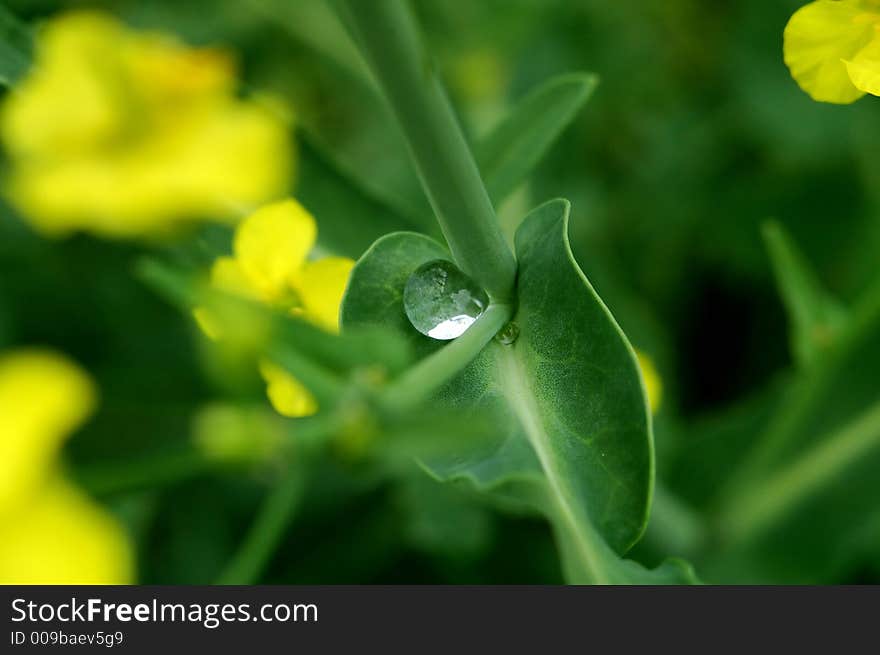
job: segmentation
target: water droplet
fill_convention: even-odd
[[[470,278],[449,261],[443,260],[434,260],[422,265],[411,274],[404,290],[404,308],[407,316],[414,327],[424,335],[440,340],[449,340],[457,338],[467,330],[485,310],[489,303],[488,295]]]
[[[495,338],[500,343],[503,345],[512,345],[517,339],[520,332],[517,324],[511,321],[504,326],[498,333]]]

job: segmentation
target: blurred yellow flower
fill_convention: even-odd
[[[288,125],[260,103],[236,97],[236,70],[231,56],[222,50],[187,47],[166,34],[132,32],[112,17],[97,12],[77,11],[53,19],[38,33],[33,70],[5,99],[0,116],[0,135],[11,161],[11,170],[5,182],[5,193],[39,231],[52,236],[82,229],[109,237],[130,237],[166,232],[186,220],[236,218],[245,209],[285,195],[293,165]]]
[[[784,30],[784,59],[794,78],[801,88],[817,101],[844,104],[853,102],[865,94],[880,95],[880,0],[817,0],[795,11]]]
[[[195,444],[204,455],[214,461],[238,463],[251,461],[255,462],[268,461],[282,449],[284,440],[284,429],[278,415],[263,406],[256,407],[227,404],[213,404],[203,407],[195,416],[193,422],[193,434]]]
[[[115,520],[65,479],[58,469],[58,454],[62,442],[93,410],[96,399],[94,387],[86,375],[68,360],[49,352],[26,350],[0,356],[0,584],[125,584],[132,580],[132,556],[125,533]]]
[[[651,357],[636,349],[636,356],[644,383],[650,409],[653,414],[656,414],[660,407],[662,399],[662,381],[654,363]]]
[[[306,259],[315,246],[317,228],[314,218],[295,200],[289,199],[262,207],[242,221],[236,231],[233,243],[233,256],[217,258],[211,272],[212,284],[219,289],[256,300],[307,319],[329,332],[338,332],[340,306],[349,275],[354,264],[353,260],[341,257],[326,257],[310,261]],[[271,361],[265,360],[260,363],[260,371],[267,384],[267,394],[276,410],[286,416],[296,417],[314,414],[317,409],[315,399],[302,384]],[[216,338],[221,331],[204,309],[198,309],[195,315],[206,334]]]
[[[497,52],[487,48],[464,51],[454,62],[452,73],[452,81],[464,96],[474,102],[494,100],[502,96],[509,79],[509,72],[505,67],[504,62]]]

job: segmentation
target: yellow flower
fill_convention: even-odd
[[[660,407],[662,399],[662,381],[651,357],[636,349],[635,351],[636,355],[652,414],[656,414]]]
[[[37,230],[52,236],[82,229],[109,237],[131,237],[167,232],[184,221],[209,218],[232,219],[245,209],[284,195],[291,177],[292,162],[288,126],[263,105],[236,97],[236,74],[233,59],[223,50],[190,48],[164,34],[133,32],[108,15],[80,10],[55,18],[37,36],[33,70],[6,98],[0,114],[0,136],[11,161],[11,170],[5,182],[5,193]]]
[[[354,263],[350,258],[328,257],[310,261],[306,259],[316,243],[317,229],[314,218],[295,200],[289,199],[262,207],[242,221],[236,231],[233,243],[233,256],[215,260],[211,274],[212,284],[219,289],[253,299],[303,317],[330,332],[339,332],[339,309],[347,281]],[[276,410],[286,416],[296,417],[314,414],[317,409],[315,399],[302,384],[271,361],[265,360],[260,363],[260,371],[267,384],[267,394]],[[205,333],[215,338],[222,330],[203,309],[196,311],[196,317]]]
[[[784,31],[784,59],[793,77],[803,90],[817,101],[844,104],[853,102],[865,94],[880,95],[880,0],[817,0],[799,9],[791,18]]]
[[[82,371],[64,358],[48,352],[26,350],[0,356],[0,584],[121,584],[130,582],[132,577],[132,555],[126,536],[115,520],[65,479],[58,469],[58,454],[62,441],[93,411],[96,395],[92,383]]]
[[[475,102],[494,100],[501,96],[508,81],[509,75],[500,56],[489,48],[466,51],[454,61],[452,81],[466,97]]]
[[[282,449],[284,440],[283,424],[277,415],[264,407],[241,406],[226,404],[212,404],[202,408],[194,417],[193,426],[194,441],[199,450],[207,457],[215,461],[238,463],[250,461],[257,462],[268,461]]]

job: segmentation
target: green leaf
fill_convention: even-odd
[[[0,4],[0,84],[10,86],[22,76],[30,66],[32,58],[32,34],[30,29],[24,24],[2,4]]]
[[[843,307],[825,292],[806,259],[783,227],[778,222],[768,222],[763,229],[764,240],[770,256],[778,287],[789,317],[791,346],[793,355],[801,366],[807,366],[814,362],[819,352],[827,348],[844,325],[846,317]]]
[[[517,297],[519,308],[514,320],[520,329],[520,337],[511,348],[498,345],[486,354],[494,356],[494,369],[484,370],[483,390],[500,382],[499,390],[535,451],[563,510],[579,521],[589,519],[617,552],[625,552],[642,534],[647,516],[653,472],[650,419],[635,356],[620,329],[575,262],[568,243],[567,229],[569,206],[566,201],[552,201],[531,212],[518,231],[515,239],[519,270]]]
[[[593,93],[598,81],[597,75],[585,73],[569,73],[551,79],[527,95],[497,127],[475,146],[475,155],[492,202],[497,206],[524,180],[550,147],[568,126]]]
[[[409,276],[419,266],[429,261],[440,259],[453,260],[448,250],[430,237],[412,232],[398,232],[381,237],[365,252],[353,269],[342,305],[340,314],[343,331],[379,326],[386,327],[410,341],[419,356],[424,356],[438,349],[443,344],[418,333],[410,324],[403,307],[403,290]]]
[[[510,347],[493,342],[440,393],[437,402],[464,412],[492,414],[503,441],[493,452],[427,463],[433,474],[442,479],[470,479],[478,489],[495,492],[537,507],[554,523],[572,582],[638,582],[642,571],[647,582],[655,576],[617,558],[641,536],[647,517],[653,473],[650,420],[635,357],[625,337],[574,261],[567,239],[569,203],[557,199],[538,208],[528,216],[515,237],[519,269],[517,290],[519,338]],[[378,324],[407,335],[422,356],[445,346],[416,332],[409,324],[402,305],[403,288],[410,273],[426,261],[449,256],[443,247],[422,235],[401,233],[380,239],[354,268],[341,313],[344,328]],[[680,581],[691,581],[678,566]]]

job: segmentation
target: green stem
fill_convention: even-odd
[[[513,311],[511,305],[491,304],[487,309],[466,332],[448,345],[425,358],[405,372],[387,387],[382,397],[382,404],[392,411],[403,412],[417,407],[456,375],[476,357],[498,332],[512,317]]]
[[[771,467],[778,461],[779,457],[803,429],[816,405],[822,403],[822,397],[827,391],[838,373],[856,348],[872,334],[880,317],[880,283],[867,291],[864,297],[854,309],[846,328],[840,335],[834,346],[794,388],[783,402],[755,447],[726,485],[719,497],[719,506],[735,506],[740,495],[748,493],[748,489]]]
[[[512,298],[516,267],[514,257],[506,242],[476,164],[440,82],[421,45],[415,21],[401,0],[339,0],[340,9],[388,101],[406,137],[417,170],[452,253],[459,266],[485,288],[493,300],[504,302]]]
[[[676,556],[688,558],[695,556],[705,545],[708,535],[704,520],[695,510],[668,490],[658,481],[654,488],[651,517],[644,537],[645,541],[651,543],[660,552],[670,553]]]
[[[193,478],[221,467],[218,463],[207,458],[199,451],[193,449],[179,452],[161,454],[127,459],[123,462],[90,466],[76,469],[73,474],[79,484],[91,494],[97,496],[106,496],[168,485]]]
[[[756,483],[749,490],[736,498],[736,503],[722,513],[721,523],[724,536],[732,544],[740,544],[755,537],[766,527],[774,525],[777,519],[789,509],[798,504],[872,449],[880,446],[880,403],[876,403],[857,418],[835,433],[819,440],[818,445],[805,453],[793,463],[762,483]]]
[[[305,477],[299,468],[288,470],[285,477],[267,496],[257,516],[247,534],[239,550],[217,580],[217,584],[230,585],[245,585],[255,583],[263,573],[301,501],[305,485]]]

